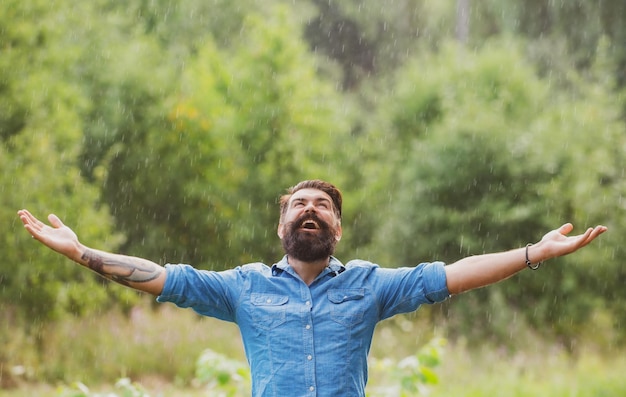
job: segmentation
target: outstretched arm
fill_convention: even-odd
[[[529,247],[520,248],[504,252],[472,256],[467,257],[445,267],[448,289],[451,294],[456,294],[476,288],[482,287],[505,279],[526,268],[526,252],[528,252],[528,258],[531,263],[538,263],[553,258],[569,254],[585,246],[608,229],[604,226],[597,226],[593,228],[589,228],[582,234],[575,236],[567,236],[573,229],[573,224],[567,223],[559,228],[549,232],[537,243]]]
[[[66,256],[72,260],[96,272],[106,278],[126,286],[158,296],[162,291],[165,279],[165,272],[163,267],[151,261],[141,258],[109,253],[89,248],[80,243],[75,233],[68,227],[64,225],[58,217],[53,214],[49,215],[50,226],[40,221],[27,210],[19,210],[18,214],[26,229],[33,237],[48,247]]]

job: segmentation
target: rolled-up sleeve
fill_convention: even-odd
[[[387,318],[397,314],[410,312],[418,309],[420,305],[441,302],[447,299],[450,295],[447,287],[445,270],[443,262],[433,262],[429,263],[422,263],[414,267],[404,267],[393,269],[377,268],[378,277],[374,277],[374,287],[377,291],[379,302],[381,319]]]
[[[234,321],[236,301],[238,293],[230,287],[240,285],[238,268],[219,272],[194,269],[191,265],[175,265],[169,264],[165,266],[166,272],[166,280],[161,294],[155,299],[159,302],[170,302],[182,308],[190,308],[202,315],[214,317],[228,321]]]
[[[446,265],[442,262],[431,262],[433,263],[426,264],[423,272],[424,282],[424,290],[426,298],[432,303],[441,302],[449,298],[450,294],[447,287],[446,274],[444,267]]]

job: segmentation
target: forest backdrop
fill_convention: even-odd
[[[464,256],[522,246],[566,222],[573,222],[576,233],[596,224],[607,224],[609,232],[584,251],[546,263],[538,272],[525,271],[505,283],[471,292],[425,311],[434,323],[444,324],[447,337],[514,345],[510,335],[521,323],[573,350],[583,331],[611,332],[610,347],[620,343],[626,318],[626,251],[621,239],[626,226],[626,8],[625,1],[489,1],[349,0],[339,1],[167,0],[89,1],[5,0],[0,8],[0,170],[0,254],[0,344],[9,343],[13,330],[20,328],[38,344],[46,343],[39,331],[46,322],[118,308],[128,312],[141,296],[106,281],[31,241],[15,213],[24,207],[43,219],[52,211],[76,231],[82,242],[96,248],[145,257],[160,263],[190,263],[199,268],[221,270],[254,260],[271,264],[283,255],[276,233],[279,194],[303,178],[322,178],[337,184],[344,193],[344,236],[336,255],[344,261],[357,257],[395,268],[434,260],[453,261]],[[14,363],[11,349],[1,349],[0,371]]]

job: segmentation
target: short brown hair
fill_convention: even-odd
[[[294,193],[302,189],[315,189],[323,191],[331,197],[336,215],[341,219],[342,209],[342,194],[340,190],[330,183],[320,180],[305,180],[287,189],[287,194],[282,195],[279,200],[280,206],[280,217],[282,218],[286,212],[289,200]]]

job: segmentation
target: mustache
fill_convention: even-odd
[[[318,217],[315,213],[308,213],[301,216],[293,221],[289,223],[289,229],[294,230],[301,228],[305,222],[310,221],[310,220],[316,222],[321,230],[327,230],[331,228],[329,224],[323,220]]]

